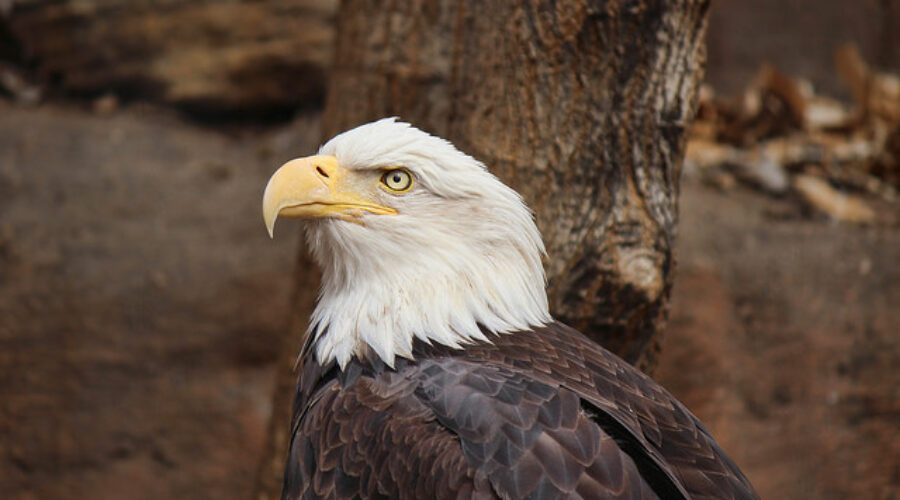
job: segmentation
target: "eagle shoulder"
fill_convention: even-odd
[[[559,322],[553,322],[545,326],[508,335],[494,335],[489,340],[466,349],[463,356],[475,362],[499,363],[524,372],[537,380],[560,385],[573,391],[594,414],[594,420],[618,440],[627,451],[643,466],[661,473],[670,481],[663,481],[662,487],[674,484],[683,496],[700,498],[759,499],[752,485],[697,418],[662,386],[643,373],[577,331]]]
[[[415,382],[396,373],[388,372],[376,377],[363,375],[345,386],[336,378],[323,383],[309,399],[306,407],[294,407],[303,413],[296,417],[284,478],[283,500],[322,498],[345,499],[360,498],[491,498],[488,485],[476,485],[472,480],[455,436],[444,428],[414,394]]]
[[[315,498],[601,498],[658,499],[632,458],[621,450],[617,442],[596,423],[573,391],[541,382],[503,366],[448,357],[422,359],[397,370],[363,374],[346,384],[337,377],[319,386],[297,423],[285,475],[284,499]]]

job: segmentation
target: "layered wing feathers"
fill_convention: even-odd
[[[491,343],[480,343],[459,351],[423,345],[417,348],[417,362],[398,365],[397,371],[370,366],[351,377],[328,379],[323,368],[304,366],[295,413],[293,438],[286,468],[284,498],[659,498],[757,498],[747,480],[693,415],[654,381],[568,327],[557,323],[534,330],[491,336]],[[324,383],[310,383],[310,376],[320,378]]]

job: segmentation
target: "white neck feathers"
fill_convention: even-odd
[[[339,238],[345,246],[339,252],[320,234],[365,231],[362,227],[341,222],[327,222],[308,229],[308,234],[313,253],[324,271],[321,295],[311,319],[309,334],[317,335],[315,351],[318,361],[323,364],[333,359],[343,367],[354,356],[363,357],[372,352],[392,367],[396,356],[412,358],[413,339],[459,348],[475,340],[486,340],[481,328],[498,333],[506,333],[544,324],[551,320],[548,310],[543,269],[537,251],[529,262],[515,247],[480,248],[446,245],[438,251],[407,254],[400,262],[394,252],[378,253],[377,247],[353,248],[354,238]],[[349,251],[354,257],[346,258]]]

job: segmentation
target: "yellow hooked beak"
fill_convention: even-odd
[[[263,200],[263,215],[268,234],[272,237],[276,219],[280,216],[291,218],[304,218],[308,219],[329,217],[358,222],[358,217],[364,212],[384,215],[397,213],[395,210],[378,204],[356,192],[349,186],[348,179],[350,172],[338,164],[338,160],[333,156],[319,155],[292,160],[280,167],[270,179],[265,189]]]

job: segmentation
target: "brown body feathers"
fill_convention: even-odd
[[[758,499],[748,481],[694,416],[653,380],[564,324],[553,323],[533,330],[489,336],[490,342],[478,343],[461,350],[417,344],[415,361],[400,361],[394,369],[355,359],[342,371],[332,365],[321,367],[312,355],[304,357],[294,412],[291,446],[285,472],[283,499],[332,498],[506,498],[511,499],[600,498],[710,498]]]

